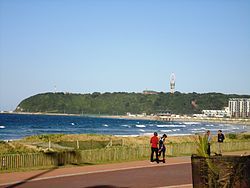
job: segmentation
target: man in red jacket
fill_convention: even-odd
[[[159,140],[157,132],[154,132],[154,136],[153,137],[152,136],[150,140],[151,148],[151,156],[150,161],[152,162],[157,161],[155,162],[159,163],[158,152],[158,146]],[[154,155],[155,152],[156,156],[156,160],[153,159]]]

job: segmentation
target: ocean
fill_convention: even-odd
[[[171,135],[192,135],[198,133],[205,133],[206,130],[210,130],[215,135],[219,129],[226,133],[232,133],[245,132],[250,130],[250,126],[213,123],[197,122],[169,122],[146,120],[117,119],[109,118],[104,118],[81,116],[69,116],[47,115],[39,115],[17,114],[0,114],[0,140],[13,140],[22,138],[27,136],[45,134],[98,134],[126,136],[151,135],[156,131],[160,135],[164,134]]]

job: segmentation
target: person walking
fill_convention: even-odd
[[[210,130],[207,130],[206,134],[207,140],[207,145],[208,143],[207,148],[207,153],[209,157],[211,154],[210,146],[211,144],[212,139],[211,135]]]
[[[225,138],[224,133],[223,135],[222,130],[218,130],[218,154],[221,155],[222,155],[222,144]]]
[[[159,163],[158,152],[158,144],[159,140],[157,132],[154,132],[154,136],[152,136],[150,140],[151,148],[151,156],[150,161],[152,162],[157,161],[155,162]],[[156,157],[155,161],[154,159],[154,152],[156,156]]]
[[[163,134],[159,141],[159,154],[158,159],[161,155],[162,152],[163,161],[162,159],[163,164],[164,162],[165,164],[165,154],[166,150],[165,143],[164,144],[166,137],[167,139],[167,135],[165,134]]]

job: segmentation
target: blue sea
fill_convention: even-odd
[[[13,140],[22,138],[27,136],[45,134],[55,134],[59,133],[68,134],[84,134],[88,133],[95,134],[101,134],[125,136],[148,135],[152,135],[152,133],[156,131],[160,135],[164,134],[171,135],[192,135],[198,133],[203,133],[209,129],[215,135],[219,129],[226,133],[233,133],[249,131],[250,130],[250,126],[238,125],[197,122],[168,122],[144,120],[119,119],[77,116],[68,116],[46,115],[38,115],[16,114],[0,114],[0,140]]]

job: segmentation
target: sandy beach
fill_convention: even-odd
[[[107,115],[105,116],[99,116],[97,117],[106,118],[125,119],[145,120],[149,120],[166,121],[174,121],[181,122],[185,121],[192,122],[213,122],[218,123],[233,124],[246,125],[250,125],[250,119],[242,119],[224,118],[217,118],[207,117],[202,118],[187,116],[177,116],[179,117],[165,116],[160,117],[158,116],[147,116],[137,115],[133,116],[121,115],[114,116],[116,115]]]

